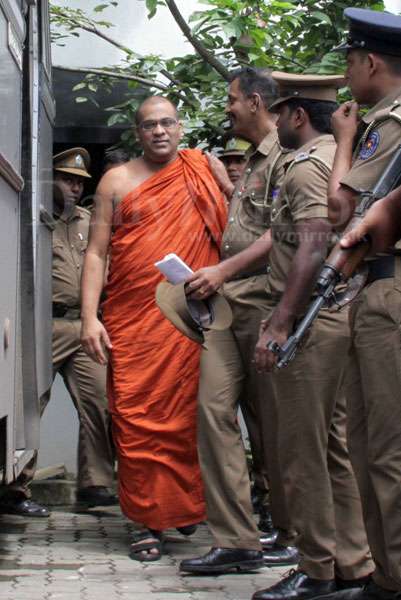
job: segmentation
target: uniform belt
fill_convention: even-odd
[[[382,279],[394,277],[395,271],[395,256],[383,256],[368,262],[369,273],[367,280],[368,284],[380,279]]]
[[[70,307],[62,303],[56,302],[52,302],[52,314],[53,318],[63,318],[71,320],[75,320],[80,319],[80,307]]]
[[[257,276],[262,275],[267,275],[268,273],[268,267],[263,267],[263,268],[256,270],[252,272],[245,273],[241,273],[233,277],[228,281],[235,281]]]

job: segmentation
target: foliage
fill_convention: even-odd
[[[227,83],[212,61],[220,63],[223,73],[245,65],[295,72],[330,74],[343,72],[343,55],[330,50],[344,39],[347,24],[343,17],[343,9],[349,5],[349,0],[201,0],[206,9],[192,14],[188,22],[189,32],[183,32],[194,46],[198,44],[197,53],[181,57],[163,58],[157,55],[139,56],[133,49],[124,47],[104,33],[104,29],[112,27],[110,22],[93,20],[82,11],[52,6],[51,10],[54,40],[59,42],[63,35],[78,35],[81,28],[91,32],[120,47],[126,53],[125,61],[110,71],[143,77],[151,82],[143,94],[160,93],[160,89],[152,88],[152,81],[166,88],[164,94],[179,105],[185,123],[186,145],[218,145],[222,131]],[[138,97],[119,106],[110,107],[109,125],[118,122],[131,123],[138,101]],[[160,6],[167,6],[176,19],[181,16],[174,0],[134,0],[146,3],[149,18],[153,17]],[[91,74],[79,86],[80,96],[76,99],[81,102],[87,97],[84,92],[92,90],[100,83],[97,76]],[[384,6],[381,0],[355,0],[351,6],[383,10]],[[95,7],[95,13],[99,14],[110,5],[116,6],[118,2],[105,2]],[[137,91],[144,88],[139,82],[131,81],[128,85]],[[125,142],[130,139],[130,133],[125,133]],[[213,59],[204,56],[202,50]],[[60,26],[64,33],[59,33]]]

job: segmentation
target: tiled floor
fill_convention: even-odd
[[[66,509],[54,511],[49,519],[30,519],[6,515],[0,515],[0,600],[11,600],[249,600],[255,590],[272,585],[287,569],[265,569],[251,574],[233,573],[216,577],[179,575],[178,566],[181,559],[206,553],[210,546],[210,538],[206,526],[201,526],[192,538],[184,538],[174,531],[167,535],[164,555],[160,562],[143,564],[128,558],[128,548],[134,526],[122,516],[117,508],[100,511],[93,510],[83,513],[73,513]]]

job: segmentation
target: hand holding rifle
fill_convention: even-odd
[[[401,188],[394,189],[401,183],[401,144],[396,150],[390,162],[374,188],[371,192],[363,192],[360,196],[360,200],[355,212],[344,233],[341,242],[334,247],[322,269],[318,277],[316,287],[316,297],[310,305],[305,315],[287,341],[282,345],[274,339],[269,342],[268,349],[275,353],[277,357],[277,368],[286,367],[294,357],[301,342],[320,312],[321,308],[337,303],[339,307],[343,306],[344,302],[336,300],[335,289],[338,284],[347,282],[355,273],[369,253],[387,249],[400,237],[401,193]],[[363,286],[367,278],[361,277],[361,283],[358,289],[353,290],[351,295],[347,290],[341,295],[350,301]]]

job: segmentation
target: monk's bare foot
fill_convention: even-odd
[[[130,551],[129,555],[131,559],[143,562],[151,562],[159,560],[162,555],[162,532],[146,529],[135,533],[134,540],[130,547]]]

